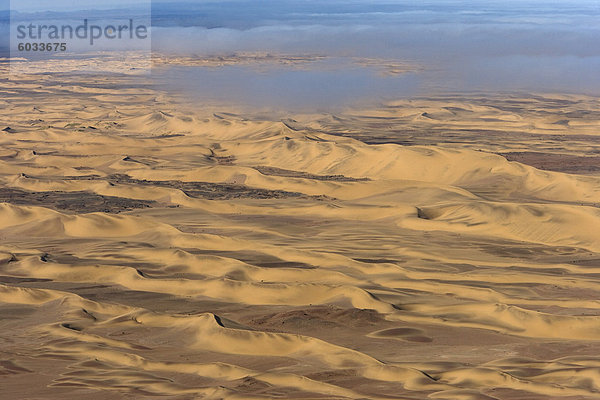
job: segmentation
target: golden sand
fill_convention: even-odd
[[[302,115],[284,120],[194,109],[148,87],[99,77],[53,79],[50,75],[34,81],[25,77],[0,84],[0,250],[0,397],[8,399],[140,399],[161,396],[172,399],[256,399],[279,398],[326,399],[597,399],[600,395],[600,301],[600,176],[593,160],[599,149],[600,100],[581,96],[446,97],[398,101],[375,109],[328,115]],[[501,154],[536,152],[551,167],[543,169],[507,160]],[[560,172],[560,157],[570,158],[579,175]]]

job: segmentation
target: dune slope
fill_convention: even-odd
[[[600,178],[591,167],[579,174],[561,172],[555,162],[560,155],[579,153],[587,142],[598,143],[593,121],[597,99],[569,97],[518,99],[500,99],[436,98],[393,103],[381,109],[334,116],[298,116],[295,120],[196,111],[138,81],[66,78],[62,86],[43,76],[37,84],[16,80],[1,82],[0,193],[0,397],[48,399],[162,398],[251,399],[286,398],[319,399],[594,399],[599,397],[600,283]],[[552,136],[544,150],[553,168],[510,161],[502,154],[537,150],[540,135]],[[502,129],[512,130],[506,143],[497,139]],[[568,110],[570,121],[563,122],[561,106]],[[410,141],[398,133],[412,131]]]

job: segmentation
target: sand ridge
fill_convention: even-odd
[[[351,111],[336,116],[309,115],[270,119],[239,113],[194,111],[150,87],[143,78],[121,78],[119,95],[109,88],[118,79],[66,77],[63,85],[41,76],[40,82],[2,81],[2,121],[0,167],[0,371],[4,392],[15,398],[24,393],[33,398],[143,398],[150,397],[226,399],[304,398],[441,399],[597,398],[600,385],[595,349],[600,337],[599,273],[600,269],[600,176],[592,172],[569,174],[510,161],[498,154],[537,147],[540,134],[550,138],[543,149],[548,154],[577,153],[595,138],[593,126],[597,99],[572,96],[488,98],[447,97],[394,102],[378,110]],[[504,129],[521,132],[503,143],[494,135]],[[431,141],[451,129],[453,141]],[[410,132],[410,141],[399,143],[398,131]],[[59,92],[62,102],[48,101]],[[431,127],[431,136],[418,132]]]

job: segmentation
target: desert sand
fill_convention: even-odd
[[[396,101],[375,108],[324,115],[267,115],[197,107],[154,89],[145,77],[44,76],[0,80],[0,399],[238,399],[445,399],[470,400],[600,399],[600,130],[600,99],[573,95],[452,95]]]

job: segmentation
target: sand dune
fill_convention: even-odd
[[[148,398],[265,399],[269,398],[360,399],[595,399],[600,388],[596,350],[600,336],[600,229],[600,178],[590,161],[597,148],[598,99],[578,96],[446,97],[397,101],[375,110],[350,111],[339,115],[302,115],[281,119],[193,108],[148,87],[132,89],[145,83],[143,77],[121,78],[118,97],[103,78],[91,76],[87,82],[68,76],[60,86],[4,80],[0,140],[0,369],[2,398]],[[570,155],[568,169],[561,172],[557,158]],[[508,152],[533,165],[506,160]],[[582,173],[570,174],[576,165],[586,165]],[[50,101],[60,92],[62,102]],[[523,154],[535,150],[536,159]]]

